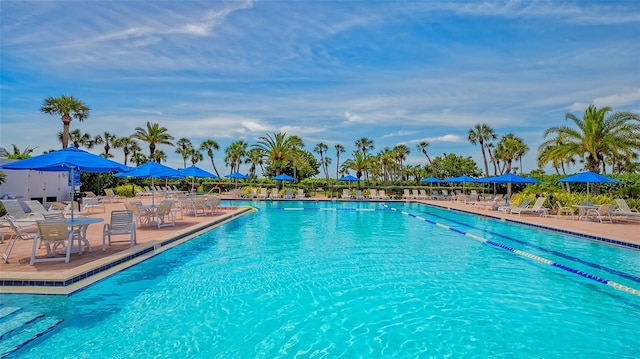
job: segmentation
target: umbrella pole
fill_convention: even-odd
[[[71,191],[70,197],[71,199],[71,219],[73,222],[74,218],[74,211],[75,205],[74,200],[75,184],[74,167],[71,167],[71,174],[70,172],[71,178],[71,184],[72,182]]]

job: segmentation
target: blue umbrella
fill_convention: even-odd
[[[343,177],[337,180],[341,181],[348,181],[346,182],[360,181],[360,179],[351,175],[347,175]]]
[[[194,189],[195,179],[196,177],[201,178],[218,178],[218,176],[202,169],[194,165],[190,166],[190,167],[183,169],[177,171],[183,176],[186,177],[193,177],[192,184],[192,190]]]
[[[438,183],[442,182],[437,178],[433,177],[430,177],[422,179],[421,178],[420,182],[425,183]]]
[[[286,174],[281,174],[277,176],[272,178],[272,180],[276,180],[291,181],[295,181],[295,178],[292,177]]]
[[[235,186],[237,189],[237,180],[240,179],[248,179],[249,177],[245,175],[238,172],[234,172],[224,177],[229,178],[235,179]]]
[[[155,205],[155,195],[154,178],[183,178],[184,176],[177,170],[159,163],[151,161],[127,171],[123,171],[116,174],[116,177],[124,177],[147,178],[151,178],[151,187],[153,187],[152,194],[152,205]]]
[[[533,178],[527,177],[522,177],[515,174],[508,173],[500,176],[485,178],[478,180],[479,182],[484,183],[499,183],[503,184],[508,183],[522,184],[533,183],[537,183],[541,181]]]
[[[70,172],[69,178],[73,179],[75,175],[75,171],[82,172],[91,172],[102,173],[129,170],[130,168],[121,164],[74,147],[68,147],[41,155],[3,165],[0,168],[4,169],[21,170],[32,170],[62,172]],[[70,197],[73,204],[74,199],[74,189],[72,189]],[[74,206],[72,203],[71,208],[71,217],[74,218]]]
[[[620,183],[620,181],[600,174],[589,171],[581,173],[569,176],[559,180],[559,182],[570,182],[583,183],[587,183],[587,192],[589,195],[589,183]]]
[[[471,177],[466,175],[462,175],[462,176],[455,177],[451,177],[443,180],[441,182],[459,183],[463,183],[463,193],[464,191],[466,182],[476,183],[477,179]]]

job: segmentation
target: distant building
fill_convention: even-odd
[[[0,169],[6,175],[6,179],[4,183],[0,185],[0,197],[11,197],[22,200],[29,200],[34,199],[43,202],[52,202],[56,201],[61,202],[66,201],[70,199],[71,186],[68,178],[69,172],[46,172],[30,170],[12,170]],[[16,161],[5,157],[9,154],[4,148],[0,148],[0,165]]]

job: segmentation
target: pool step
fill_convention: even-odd
[[[21,328],[30,324],[38,319],[43,317],[45,315],[31,312],[20,312],[20,313],[7,317],[0,323],[0,340],[4,341],[5,337],[6,337],[15,331]]]
[[[22,327],[11,332],[12,333],[0,341],[0,358],[4,358],[23,347],[27,344],[50,331],[64,321],[61,319],[50,317],[45,317],[44,315],[36,317],[38,318]]]

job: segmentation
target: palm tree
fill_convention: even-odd
[[[345,152],[345,148],[340,144],[335,144],[334,147],[336,151],[336,179],[339,178],[339,174],[340,158],[340,153],[344,153]]]
[[[165,162],[166,162],[168,158],[167,154],[163,151],[158,149],[159,150],[155,150],[152,157],[149,158],[153,160],[154,161],[158,163]]]
[[[156,150],[156,145],[163,144],[173,146],[172,139],[173,141],[174,137],[167,133],[167,128],[161,126],[157,123],[153,123],[147,122],[146,129],[140,127],[136,127],[135,132],[132,137],[148,143],[149,142],[150,158],[155,158],[154,153]]]
[[[240,164],[242,163],[243,159],[246,155],[247,148],[248,144],[241,140],[239,140],[232,143],[225,151],[226,156],[225,161],[226,165],[229,165],[231,172],[239,172],[240,168]]]
[[[175,151],[175,152],[181,155],[183,159],[183,168],[186,168],[186,161],[190,154],[190,152],[193,148],[193,146],[190,140],[186,138],[181,138],[177,141],[176,145],[177,147]]]
[[[420,151],[425,155],[428,161],[430,166],[432,165],[432,161],[429,155],[428,154],[426,149],[429,145],[429,143],[425,141],[421,141],[417,146]]]
[[[517,137],[512,133],[508,133],[502,137],[500,141],[497,145],[495,153],[495,157],[503,161],[504,164],[501,170],[501,174],[507,173],[511,173],[512,165],[512,161],[521,157],[525,153],[528,148],[524,143],[521,138]]]
[[[321,142],[317,144],[316,145],[313,151],[316,153],[320,154],[320,162],[322,166],[327,182],[328,184],[329,178],[328,167],[328,163],[325,161],[324,154],[328,149],[328,147],[325,143]]]
[[[486,124],[476,124],[473,128],[469,130],[468,137],[469,142],[474,145],[479,144],[481,148],[484,163],[485,171],[485,176],[489,178],[488,164],[485,151],[485,141],[488,142],[497,138],[497,136],[494,132],[493,128]]]
[[[360,149],[365,158],[369,157],[368,156],[368,151],[374,149],[374,141],[369,139],[365,137],[364,137],[354,142],[356,146],[356,147]],[[365,180],[368,180],[368,173],[366,170],[364,173],[365,176]]]
[[[90,109],[81,101],[72,96],[62,95],[58,97],[50,97],[45,99],[40,109],[41,112],[51,115],[60,115],[63,124],[62,147],[67,149],[69,141],[69,126],[73,118],[75,118],[81,122],[89,116]]]
[[[547,129],[544,134],[545,138],[553,134],[557,136],[544,141],[539,148],[539,152],[543,152],[546,147],[553,146],[558,155],[567,158],[580,157],[586,160],[585,166],[587,170],[598,173],[605,170],[605,158],[619,155],[623,157],[627,154],[640,151],[640,116],[629,112],[618,112],[607,115],[613,110],[609,107],[604,107],[598,110],[593,104],[585,110],[582,120],[570,113],[565,114],[565,120],[570,120],[576,125],[578,129],[565,126],[555,126]]]
[[[17,145],[13,144],[12,143],[13,149],[12,154],[8,154],[6,158],[13,159],[26,159],[31,157],[31,153],[39,146],[37,146],[33,148],[27,147],[23,150],[21,151]]]
[[[220,175],[216,167],[214,160],[214,155],[213,150],[219,150],[219,146],[217,142],[211,139],[206,139],[201,145],[199,150],[206,151],[211,161],[214,170],[217,176],[220,177]]]
[[[78,129],[71,131],[68,135],[68,139],[73,143],[74,147],[79,148],[82,146],[89,149],[93,148],[95,141],[89,133],[83,133]],[[60,142],[63,143],[64,141],[64,133],[59,131],[57,135]]]
[[[259,164],[262,173],[264,173],[262,152],[257,148],[251,148],[247,153],[247,158],[244,163],[246,164],[250,164],[249,173],[251,177],[256,178],[256,169]]]
[[[405,159],[406,161],[406,156],[410,154],[410,150],[407,146],[403,144],[399,144],[394,147],[392,151],[393,151],[396,162],[397,161],[399,168],[399,178],[401,182],[404,180],[403,173],[403,163]]]
[[[121,137],[117,139],[114,143],[114,147],[123,149],[124,159],[124,164],[126,167],[129,154],[142,151],[141,149],[136,141],[130,137],[126,136],[125,137]]]
[[[342,168],[347,169],[354,170],[358,179],[362,178],[364,172],[366,172],[369,167],[369,161],[368,159],[361,150],[357,150],[352,153],[353,159],[348,159],[343,163]]]
[[[116,148],[116,143],[118,139],[117,136],[108,132],[104,132],[103,135],[98,135],[94,138],[93,142],[97,145],[104,143],[104,152],[100,155],[105,158],[112,158],[115,156],[109,152],[112,146]]]
[[[192,148],[189,149],[189,151],[188,155],[190,156],[192,165],[194,165],[200,161],[202,161],[204,157],[200,151],[201,150],[196,149],[192,147]]]
[[[269,135],[260,137],[258,142],[251,147],[253,148],[257,148],[262,152],[263,158],[272,163],[277,177],[288,162],[292,160],[296,151],[304,146],[302,140],[297,136],[287,136],[286,133],[274,133],[273,136]]]
[[[135,163],[138,166],[145,163],[150,161],[150,159],[145,156],[140,150],[134,151],[132,151],[131,157],[131,161]]]

